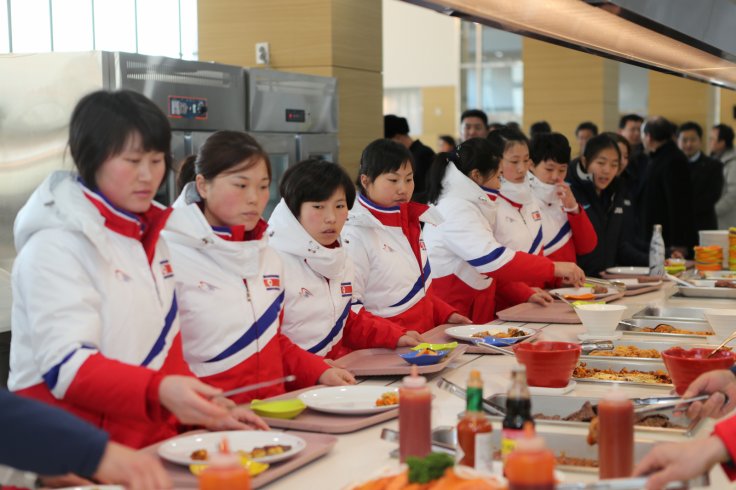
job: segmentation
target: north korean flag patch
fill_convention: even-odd
[[[263,278],[264,285],[266,288],[266,290],[280,290],[280,275],[264,275]]]
[[[426,250],[426,246],[424,241],[421,238],[419,241],[419,246],[421,250]]]
[[[539,211],[535,211],[531,213],[531,216],[534,221],[538,221],[541,220],[541,214]]]
[[[353,291],[351,282],[344,282],[340,284],[341,293],[342,297],[351,297]]]
[[[174,276],[173,268],[168,260],[163,260],[160,262],[161,270],[164,279],[170,278]]]

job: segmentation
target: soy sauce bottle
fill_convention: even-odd
[[[512,373],[512,382],[507,393],[506,404],[506,415],[503,420],[502,425],[502,436],[501,451],[502,459],[505,464],[507,456],[515,449],[517,440],[524,436],[524,426],[526,422],[530,422],[533,428],[534,423],[531,413],[531,404],[530,395],[526,379],[526,369],[524,365],[518,365],[513,368]]]

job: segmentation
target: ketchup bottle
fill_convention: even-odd
[[[491,436],[492,426],[490,422],[483,412],[482,407],[483,395],[482,397],[483,383],[479,371],[472,369],[468,380],[466,394],[467,403],[464,415],[457,426],[458,447],[457,454],[457,460],[458,464],[474,467],[480,471],[492,472],[493,452]]]
[[[220,447],[220,451],[212,455],[209,466],[199,475],[199,490],[251,490],[251,485],[249,471],[243,467],[240,457],[234,454],[230,453],[227,439],[223,439]]]
[[[524,427],[524,436],[516,440],[515,449],[506,457],[505,472],[509,485],[508,490],[554,490],[556,484],[554,475],[555,457],[553,453],[545,447],[544,440],[540,437],[535,436],[534,428],[532,422],[525,422]]]
[[[431,393],[424,377],[418,376],[417,367],[412,365],[411,375],[403,378],[403,382],[399,390],[399,446],[400,460],[402,464],[409,456],[420,457],[426,457],[431,452]]]
[[[598,442],[599,466],[599,479],[606,479],[628,477],[633,473],[634,421],[633,403],[624,394],[619,391],[616,384],[614,389],[607,394],[600,402],[598,406],[599,427]]]

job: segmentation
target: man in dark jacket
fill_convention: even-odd
[[[724,180],[723,175],[723,165],[717,160],[709,157],[702,153],[702,129],[700,125],[691,121],[683,124],[677,129],[677,145],[690,162],[691,179],[694,202],[694,219],[696,230],[718,230],[718,222],[715,209],[715,205],[721,195]]]
[[[413,140],[409,135],[410,130],[407,119],[393,115],[386,115],[384,118],[384,137],[398,142],[407,147],[412,154],[414,161],[414,178],[415,188],[412,197],[412,201],[423,203],[427,203],[426,186],[426,176],[435,156],[435,152],[430,148],[425,145],[419,140]]]
[[[692,256],[692,247],[698,242],[693,217],[693,193],[688,159],[677,147],[673,140],[674,132],[673,124],[661,117],[656,117],[648,120],[643,127],[643,143],[650,157],[641,187],[634,195],[637,218],[635,229],[636,235],[642,238],[647,245],[651,239],[654,225],[661,223],[665,245],[668,249],[668,255],[677,250],[686,256]]]

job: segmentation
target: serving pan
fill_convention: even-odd
[[[667,373],[666,369],[663,362],[651,361],[625,361],[627,362],[614,361],[608,358],[601,358],[597,359],[587,359],[580,362],[586,363],[586,368],[597,369],[608,369],[620,371],[624,368],[630,371],[653,372],[659,371]],[[573,375],[572,379],[578,382],[604,384],[612,384],[616,383],[631,386],[643,386],[651,388],[659,388],[667,390],[671,390],[674,386],[670,383],[648,383],[635,381],[617,380],[607,380],[592,378],[580,378]]]
[[[657,332],[645,332],[640,330],[645,327],[654,328],[661,324],[668,324],[675,328],[693,331],[712,331],[711,327],[705,321],[683,320],[663,318],[650,318],[634,318],[622,321],[617,327],[617,331],[621,331],[627,335],[632,335],[649,337],[653,340],[693,343],[694,342],[707,343],[709,335],[667,333]]]
[[[632,316],[635,318],[644,318],[662,320],[698,321],[705,322],[706,320],[703,312],[705,308],[685,307],[663,307],[659,306],[649,305]]]
[[[661,353],[663,351],[673,347],[693,348],[694,347],[713,347],[706,343],[700,344],[691,343],[689,339],[680,341],[670,340],[671,337],[676,336],[676,334],[667,334],[671,336],[665,341],[657,341],[652,339],[638,340],[628,338],[612,341],[613,348],[620,347],[634,347],[647,350],[653,349]],[[659,358],[625,356],[597,356],[592,354],[585,354],[580,357],[582,361],[607,359],[607,360],[623,362],[627,364],[630,361],[655,362],[661,363],[663,359]],[[606,350],[594,351],[597,352],[606,352]],[[683,335],[677,335],[678,337]]]

